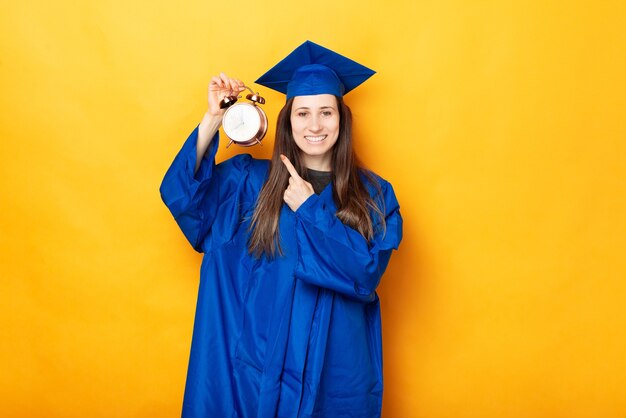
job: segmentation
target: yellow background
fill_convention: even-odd
[[[467,417],[626,417],[626,221],[626,3],[622,1],[369,1],[293,2],[244,0],[235,2],[59,1],[2,1],[0,16],[0,415],[8,417],[171,417],[180,415],[196,298],[200,258],[189,246],[159,198],[158,187],[168,165],[205,110],[208,78],[221,71],[250,83],[306,39],[325,45],[379,71],[364,85],[345,97],[355,116],[357,151],[365,163],[394,184],[405,221],[405,237],[379,289],[383,311],[385,378],[384,417],[462,418]],[[285,98],[260,87],[272,123]],[[272,131],[263,146],[250,150],[257,157],[268,157],[272,144]],[[246,150],[221,148],[219,160]]]

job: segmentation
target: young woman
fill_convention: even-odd
[[[358,166],[352,148],[350,109],[343,102],[343,95],[374,73],[369,70],[356,81],[352,70],[366,68],[308,40],[258,81],[287,94],[287,101],[278,117],[272,161],[255,159],[244,153],[216,165],[214,161],[222,115],[220,99],[244,91],[243,83],[222,73],[210,80],[207,113],[182,147],[161,184],[161,196],[193,247],[204,254],[183,409],[184,417],[380,417],[382,397],[382,358],[379,303],[375,291],[393,250],[398,248],[403,232],[399,206],[390,183]]]

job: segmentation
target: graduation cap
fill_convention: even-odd
[[[310,41],[306,41],[258,79],[256,83],[278,91],[287,95],[287,99],[297,96],[324,94],[331,94],[341,97],[365,81],[376,72],[344,56]]]

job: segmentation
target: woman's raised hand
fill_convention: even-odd
[[[213,138],[217,132],[222,122],[222,117],[225,110],[220,108],[220,102],[225,96],[237,95],[245,89],[244,84],[240,80],[228,77],[225,73],[220,73],[220,75],[212,77],[208,89],[208,109],[198,127],[197,154],[195,169],[197,171],[201,164],[203,158]]]
[[[227,75],[222,72],[217,76],[212,77],[208,89],[208,113],[213,116],[222,116],[225,110],[220,108],[220,102],[224,97],[233,95],[235,96],[245,90],[244,83],[237,79],[228,77]]]

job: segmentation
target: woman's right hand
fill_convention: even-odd
[[[208,89],[208,113],[212,116],[217,117],[221,117],[225,110],[220,108],[220,103],[222,99],[228,96],[236,96],[244,90],[245,90],[244,83],[238,79],[228,77],[227,75],[222,72],[217,76],[212,77]]]
[[[198,134],[196,147],[197,155],[195,170],[197,171],[208,148],[213,138],[220,127],[225,109],[220,109],[220,103],[223,98],[227,96],[237,95],[245,89],[244,84],[240,80],[228,77],[225,73],[220,73],[220,75],[212,77],[208,89],[208,109],[198,127]]]

